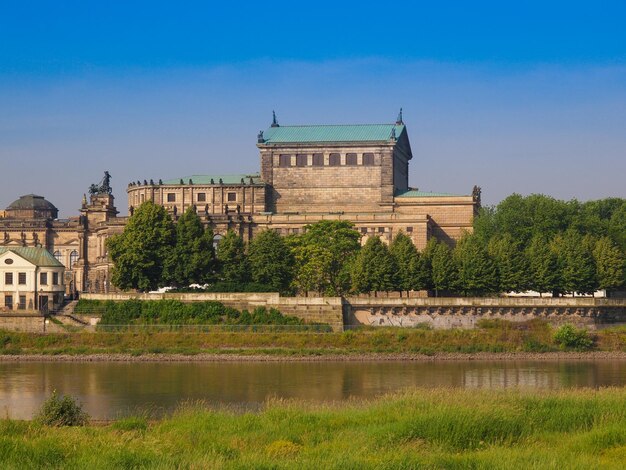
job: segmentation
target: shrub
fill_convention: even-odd
[[[52,394],[43,404],[38,414],[34,420],[40,424],[50,426],[81,426],[87,424],[89,416],[75,400],[69,396],[59,396],[55,390]]]
[[[563,349],[573,349],[579,351],[583,351],[591,349],[593,345],[593,340],[586,329],[579,329],[570,324],[565,324],[557,329],[554,335],[554,341]]]

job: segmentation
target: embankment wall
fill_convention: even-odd
[[[120,301],[132,299],[145,300],[161,300],[166,299],[184,302],[217,301],[229,307],[251,311],[258,307],[274,308],[286,315],[298,317],[308,323],[325,323],[330,325],[334,331],[342,331],[344,322],[343,315],[343,300],[339,297],[282,297],[277,293],[146,293],[140,294],[126,293],[118,294],[82,294],[83,299]]]
[[[486,319],[498,319],[516,322],[522,322],[537,318],[543,319],[554,325],[571,323],[593,329],[626,324],[626,301],[622,299],[570,298],[402,298],[345,297],[344,317],[346,325],[399,326],[413,327],[419,324],[427,324],[436,329],[461,328],[474,328],[478,321]]]

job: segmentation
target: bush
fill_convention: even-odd
[[[586,329],[579,329],[570,324],[565,324],[557,329],[554,335],[554,341],[563,349],[573,349],[579,351],[585,351],[591,349],[593,345],[593,340]]]
[[[59,427],[60,426],[81,426],[87,424],[89,416],[75,400],[69,396],[59,396],[54,390],[52,396],[44,402],[37,416],[35,417],[35,421],[43,425]]]

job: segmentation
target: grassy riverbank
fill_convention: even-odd
[[[41,354],[49,355],[122,354],[137,356],[148,354],[172,354],[193,355],[204,354],[305,356],[381,354],[494,353],[539,353],[559,351],[563,349],[554,338],[555,329],[543,322],[531,321],[523,324],[500,322],[487,323],[481,328],[470,330],[440,330],[388,328],[368,329],[338,333],[288,333],[219,332],[203,333],[160,332],[133,332],[55,333],[47,334],[0,332],[0,355],[18,355]],[[626,328],[613,328],[590,334],[593,342],[589,349],[595,351],[626,352]]]
[[[50,428],[31,422],[0,420],[0,465],[4,468],[209,468],[241,469],[248,468],[304,469],[335,468],[339,469],[430,468],[552,468],[556,469],[621,468],[626,457],[626,390],[618,389],[527,392],[523,391],[479,391],[437,389],[411,391],[370,402],[350,402],[339,405],[312,405],[288,402],[270,402],[261,413],[238,413],[189,407],[162,421],[150,422],[141,417],[123,419],[112,424],[72,428]]]

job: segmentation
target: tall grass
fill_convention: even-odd
[[[319,405],[277,400],[268,402],[260,413],[239,413],[227,411],[211,411],[198,406],[184,408],[163,421],[148,423],[143,419],[126,419],[109,425],[80,428],[48,428],[37,424],[6,421],[0,423],[0,467],[9,468],[209,468],[223,469],[264,468],[290,469],[449,468],[552,468],[556,469],[621,468],[626,454],[626,389],[614,389],[541,392],[519,391],[483,391],[436,389],[405,392],[371,401],[354,401],[336,405]]]
[[[556,342],[553,328],[543,322],[532,321],[521,324],[502,322],[471,330],[437,330],[398,328],[375,328],[335,333],[293,332],[221,332],[196,333],[188,332],[143,331],[60,333],[39,334],[0,331],[0,354],[19,354],[40,353],[49,354],[126,353],[139,355],[149,353],[196,354],[200,353],[305,355],[385,353],[420,353],[425,354],[446,353],[503,352],[544,352],[561,350],[562,346]],[[626,328],[615,328],[592,333],[593,349],[601,351],[626,351]]]

